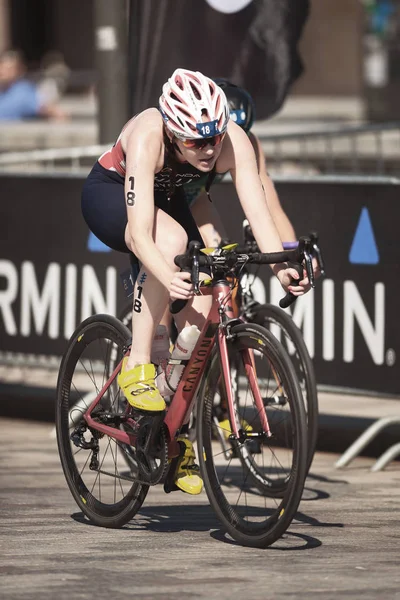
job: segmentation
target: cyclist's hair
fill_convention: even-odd
[[[214,82],[224,91],[227,98],[230,110],[230,116],[233,121],[236,122],[248,133],[252,126],[255,119],[255,107],[254,102],[250,94],[243,88],[238,86],[226,79],[222,78],[213,78]]]

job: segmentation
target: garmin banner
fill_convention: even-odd
[[[157,103],[163,84],[178,66],[199,71],[210,77],[223,77],[247,89],[256,101],[258,119],[265,119],[280,109],[290,86],[302,72],[303,68],[297,47],[309,10],[309,0],[212,0],[130,0],[130,77],[133,114]]]
[[[315,230],[319,233],[321,246],[326,264],[326,276],[317,280],[315,289],[299,299],[289,311],[302,331],[315,365],[318,383],[329,385],[396,394],[400,393],[397,359],[400,351],[400,321],[398,317],[398,279],[400,259],[400,249],[398,243],[398,218],[400,214],[398,199],[400,184],[342,183],[308,183],[294,182],[277,184],[278,195],[299,236]],[[241,211],[232,186],[219,187],[214,195],[219,212],[230,215],[230,236],[235,240],[241,238]],[[253,286],[257,300],[277,304],[282,295],[282,289],[276,278],[270,276],[267,269],[260,269]]]
[[[299,235],[315,230],[319,232],[326,265],[326,277],[319,279],[316,288],[289,309],[302,331],[315,364],[319,384],[396,394],[400,393],[397,358],[400,352],[400,323],[397,300],[400,256],[398,241],[398,223],[400,219],[399,184],[307,183],[294,181],[277,185],[280,198]],[[2,176],[0,180],[3,201],[0,208],[0,357],[17,353],[60,357],[71,334],[79,322],[91,314],[103,312],[117,314],[127,301],[120,276],[129,266],[127,256],[111,251],[90,234],[80,214],[80,193],[83,181],[78,178]],[[232,183],[213,185],[213,199],[231,238],[240,241],[243,214]],[[257,300],[277,303],[284,291],[266,266],[258,271],[252,288]]]
[[[61,356],[66,347],[66,343],[76,327],[84,318],[96,313],[118,314],[125,301],[120,274],[130,268],[128,255],[113,252],[90,234],[81,214],[80,199],[83,182],[82,178],[40,177],[24,177],[0,176],[2,202],[0,208],[0,351]]]

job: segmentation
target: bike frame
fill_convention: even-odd
[[[232,428],[232,434],[239,438],[238,424],[235,415],[234,402],[226,337],[229,324],[238,324],[244,320],[235,318],[231,301],[232,291],[228,281],[222,280],[211,283],[211,287],[202,286],[200,290],[203,295],[212,295],[212,305],[201,331],[197,342],[164,418],[168,441],[168,454],[170,458],[179,455],[179,445],[175,440],[176,435],[184,423],[188,422],[203,374],[215,344],[217,345],[221,366],[222,378],[225,389],[226,397]],[[89,426],[125,444],[134,445],[136,440],[136,435],[96,421],[92,416],[92,411],[107,391],[121,370],[122,360],[83,415]],[[243,363],[260,417],[261,425],[266,434],[270,436],[270,431],[266,413],[258,386],[253,353],[251,349],[242,349],[242,355]],[[133,430],[138,427],[136,421],[129,416],[132,407],[128,406],[125,422],[130,425]]]

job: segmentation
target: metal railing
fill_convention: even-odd
[[[268,169],[271,175],[283,174],[296,175],[389,175],[400,176],[400,122],[381,124],[373,124],[354,127],[346,127],[308,132],[300,132],[285,134],[259,135],[266,158]],[[32,171],[57,171],[81,174],[87,173],[93,162],[111,145],[107,144],[81,147],[23,151],[19,152],[3,152],[0,156],[0,172],[21,172],[28,169]]]
[[[17,172],[28,169],[32,171],[65,171],[78,174],[87,173],[89,168],[98,157],[110,147],[108,143],[107,145],[93,145],[82,147],[62,148],[56,149],[32,150],[17,152],[11,152],[0,154],[0,172],[8,171]]]
[[[400,122],[357,126],[344,127],[327,130],[283,134],[259,135],[266,157],[269,171],[279,173],[290,171],[290,167],[299,174],[353,174],[400,175]]]
[[[345,467],[359,455],[366,446],[376,438],[381,431],[392,425],[400,425],[400,417],[384,417],[377,420],[361,435],[356,439],[353,443],[337,461],[334,466],[337,468],[341,468]],[[371,468],[371,472],[374,472],[382,470],[393,460],[400,456],[400,443],[396,443],[389,447],[377,460]]]

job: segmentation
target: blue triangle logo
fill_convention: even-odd
[[[368,210],[365,206],[361,212],[354,238],[352,243],[349,255],[349,262],[353,264],[366,264],[375,265],[379,263],[379,254]]]
[[[111,252],[111,248],[110,248],[101,241],[91,232],[90,232],[87,246],[88,250],[92,252]]]

